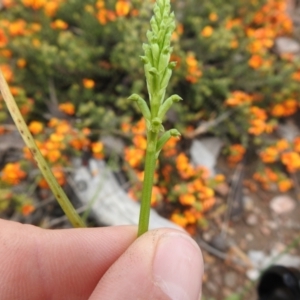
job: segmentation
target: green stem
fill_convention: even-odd
[[[9,111],[13,119],[15,124],[23,139],[25,143],[30,150],[41,172],[45,178],[49,186],[61,207],[64,212],[71,223],[75,227],[86,227],[84,223],[76,211],[61,187],[58,183],[47,163],[42,155],[33,138],[10,91],[7,83],[0,69],[0,89]]]
[[[148,231],[150,211],[151,201],[152,189],[155,169],[156,163],[156,149],[158,136],[158,132],[149,131],[147,138],[147,146],[145,162],[144,177],[142,193],[141,207],[140,211],[138,231],[138,236],[140,236],[144,233]]]

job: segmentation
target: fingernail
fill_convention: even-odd
[[[153,269],[153,274],[155,283],[171,300],[198,300],[201,293],[201,281],[203,270],[203,265],[201,252],[197,244],[187,235],[178,233],[173,233],[162,236],[158,242],[154,258]]]

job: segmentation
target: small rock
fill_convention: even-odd
[[[295,40],[291,38],[287,37],[277,37],[275,41],[275,48],[278,54],[288,54],[286,53],[298,54],[300,51],[300,47],[299,43]]]
[[[224,182],[219,184],[218,184],[215,189],[216,192],[222,196],[223,196],[223,197],[228,195],[229,191],[229,189],[230,189],[228,184]]]
[[[253,200],[252,198],[248,196],[244,196],[242,202],[243,200],[243,205],[245,210],[248,211],[254,210],[253,209],[254,205]]]
[[[204,232],[202,236],[203,238],[206,242],[210,241],[212,236],[211,237],[211,233],[207,232]]]
[[[212,292],[214,294],[215,292],[216,294],[218,290],[218,286],[211,281],[208,281],[206,284],[206,288]]]
[[[283,243],[279,243],[279,242],[273,245],[273,250],[274,252],[278,252],[279,253],[284,251],[286,247]]]
[[[123,154],[123,151],[125,146],[123,140],[114,136],[106,135],[108,136],[103,136],[101,140],[103,143],[109,150],[114,152],[118,154]]]
[[[257,215],[252,213],[253,214],[249,214],[246,218],[246,224],[250,226],[254,226],[257,225],[258,221],[258,219]]]
[[[237,282],[237,277],[236,273],[232,272],[227,272],[225,278],[224,277],[224,282],[227,287],[232,288],[236,286]]]
[[[218,138],[204,138],[200,140],[193,140],[190,151],[192,162],[197,166],[201,165],[205,167],[210,171],[210,175],[213,176],[215,175],[215,168],[216,162],[223,144],[223,142]]]
[[[229,244],[225,237],[221,234],[219,234],[212,238],[210,244],[217,249],[223,252],[226,252],[229,246]]]
[[[264,226],[260,228],[261,233],[266,236],[269,236],[271,232],[270,229]]]
[[[248,233],[247,232],[246,236],[245,236],[247,241],[252,241],[254,238],[252,234]]]
[[[292,198],[287,195],[281,195],[273,198],[270,203],[270,207],[277,215],[288,213],[294,210],[295,208],[295,202]]]
[[[226,299],[232,295],[233,291],[232,290],[225,287],[225,288],[222,289],[223,297],[227,298]]]
[[[298,136],[300,135],[300,131],[298,127],[293,120],[288,119],[284,124],[279,124],[277,128],[277,131],[280,136],[281,137],[291,142]]]
[[[275,222],[271,221],[267,221],[267,225],[270,229],[274,230],[278,229],[278,224]]]
[[[246,274],[249,279],[253,281],[257,280],[259,278],[260,274],[259,270],[253,269],[251,269],[247,271]]]

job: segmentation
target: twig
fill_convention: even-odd
[[[228,118],[233,112],[232,111],[228,111],[219,116],[217,118],[203,123],[193,131],[184,134],[185,137],[191,139],[197,136],[205,133],[208,132],[209,129],[216,126]]]
[[[74,227],[85,227],[85,225],[77,213],[61,187],[58,183],[46,161],[40,151],[35,142],[35,141],[30,132],[16,103],[11,93],[7,83],[1,71],[0,72],[0,87],[4,100],[17,128],[21,135],[25,143],[30,150],[41,172],[47,181],[51,190],[55,196],[61,207]]]

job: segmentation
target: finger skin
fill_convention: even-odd
[[[114,263],[136,238],[137,227],[129,226],[99,228],[56,230],[45,230],[29,225],[24,225],[10,221],[0,220],[0,299],[45,300],[50,299],[61,300],[85,300],[89,298],[100,279],[110,267]]]
[[[201,282],[203,271],[203,263],[201,251],[196,243],[188,236],[180,231],[168,229],[158,229],[147,233],[138,238],[111,267],[102,278],[89,300],[130,300],[134,299],[149,300],[163,300],[167,299],[182,300],[199,300],[201,296]]]

